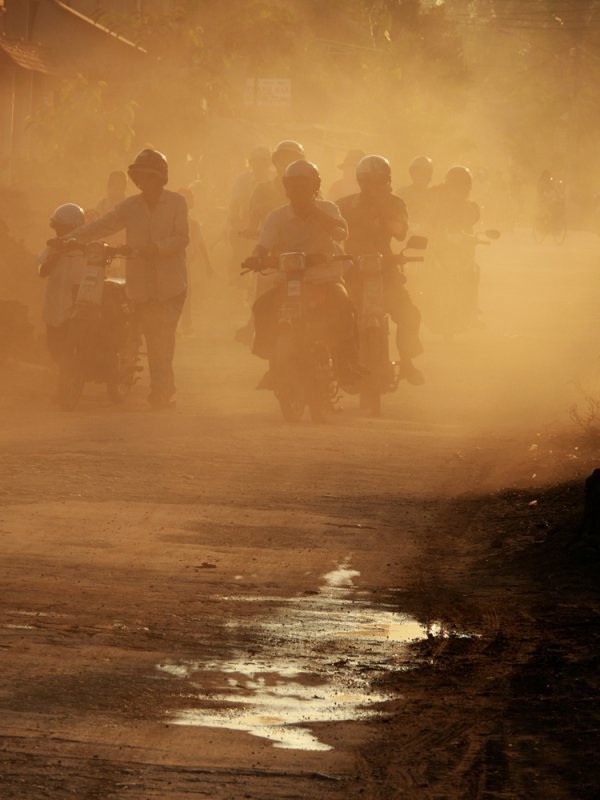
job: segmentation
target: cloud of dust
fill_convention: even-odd
[[[408,182],[407,164],[420,153],[433,159],[435,184],[455,162],[469,165],[474,175],[473,198],[483,206],[482,226],[500,227],[505,239],[482,254],[481,303],[487,330],[448,351],[431,334],[425,333],[429,374],[447,382],[446,410],[439,411],[439,388],[426,388],[417,402],[435,416],[461,408],[491,422],[505,416],[535,422],[543,405],[547,417],[569,402],[571,381],[587,367],[580,348],[591,341],[590,305],[597,279],[587,268],[597,249],[592,238],[570,239],[560,249],[536,245],[522,228],[531,225],[537,178],[545,167],[566,181],[572,227],[594,225],[593,193],[600,184],[600,157],[591,133],[598,122],[600,64],[593,50],[598,41],[597,2],[586,3],[588,32],[584,37],[567,3],[475,3],[456,0],[381,2],[242,0],[211,2],[143,3],[143,15],[124,13],[121,3],[92,4],[104,10],[98,21],[146,48],[147,56],[135,69],[113,57],[104,67],[100,53],[93,69],[47,85],[25,129],[12,187],[0,187],[0,214],[13,234],[37,251],[47,237],[46,216],[57,203],[71,201],[92,209],[103,198],[108,172],[125,168],[140,147],[151,144],[168,154],[172,188],[192,187],[195,203],[191,214],[200,222],[216,273],[216,303],[198,304],[202,314],[244,322],[244,290],[230,288],[231,254],[227,239],[227,213],[233,184],[253,146],[291,138],[303,142],[308,159],[318,163],[326,189],[341,174],[338,165],[349,148],[384,154],[392,162],[395,189]],[[27,197],[27,212],[15,216],[9,192]],[[89,14],[91,3],[72,2],[72,7]],[[281,80],[278,90],[260,81]],[[551,23],[560,10],[562,25]]]

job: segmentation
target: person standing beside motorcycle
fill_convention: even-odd
[[[126,274],[127,295],[135,304],[147,346],[150,380],[149,403],[155,410],[174,406],[175,386],[173,368],[176,328],[185,301],[187,285],[186,248],[189,242],[188,211],[185,199],[182,195],[165,189],[168,179],[168,163],[164,155],[155,149],[143,149],[128,168],[128,175],[141,192],[127,198],[99,219],[75,230],[72,237],[83,244],[95,241],[125,230],[127,243],[133,254],[127,259]]]
[[[424,381],[423,375],[411,361],[424,351],[420,338],[420,312],[413,303],[405,286],[405,279],[397,267],[385,260],[392,255],[391,240],[404,241],[408,228],[408,217],[405,202],[392,192],[391,184],[392,176],[391,167],[387,159],[378,155],[368,155],[357,165],[357,179],[361,192],[341,199],[337,205],[348,224],[349,237],[345,247],[348,254],[354,256],[377,254],[383,256],[384,268],[383,277],[386,309],[397,326],[396,341],[400,360],[399,375],[412,385],[422,385]],[[356,306],[360,308],[361,281],[355,268],[350,268],[347,279],[349,290]]]
[[[288,166],[283,177],[283,183],[289,203],[272,211],[265,221],[251,259],[263,257],[269,254],[276,256],[286,252],[298,252],[310,256],[333,256],[342,254],[341,244],[348,236],[347,225],[335,203],[318,199],[321,181],[319,172],[315,164],[299,159]],[[343,385],[354,383],[359,375],[357,333],[354,307],[342,283],[332,282],[323,285],[323,301],[321,310],[332,341],[337,380]],[[253,352],[261,358],[270,359],[276,335],[277,319],[282,296],[279,288],[275,287],[257,299],[254,305],[255,337]],[[262,381],[259,388],[270,388],[267,381]]]
[[[39,258],[39,276],[47,279],[44,302],[43,317],[46,324],[47,344],[50,355],[59,367],[70,355],[69,336],[69,322],[73,310],[86,261],[81,251],[60,252],[48,246]],[[57,207],[50,218],[50,226],[58,237],[67,236],[84,223],[84,210],[72,202]]]

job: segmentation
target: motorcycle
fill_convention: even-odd
[[[347,257],[358,270],[356,280],[360,283],[359,319],[359,335],[360,339],[359,360],[365,374],[360,386],[360,408],[374,416],[381,415],[381,395],[395,391],[400,380],[399,363],[390,360],[389,345],[389,315],[385,312],[383,275],[385,268],[394,265],[399,267],[402,272],[405,264],[413,262],[423,262],[423,256],[412,256],[405,254],[408,249],[424,250],[429,242],[425,236],[411,236],[400,254],[384,257],[378,254],[355,257]]]
[[[138,374],[143,369],[140,365],[140,350],[141,340],[136,323],[133,308],[125,293],[125,279],[106,276],[107,268],[115,257],[132,255],[130,249],[125,246],[115,248],[100,242],[83,245],[73,241],[62,244],[63,248],[80,249],[85,253],[86,263],[69,324],[69,351],[59,368],[58,404],[63,410],[70,411],[75,409],[81,397],[86,382],[104,383],[110,400],[116,404],[123,402],[138,379]],[[50,241],[49,245],[56,246],[56,241]]]
[[[270,364],[274,392],[285,420],[289,422],[301,421],[307,406],[312,422],[322,423],[335,410],[338,397],[338,385],[334,377],[332,349],[327,336],[323,314],[319,313],[324,285],[343,281],[342,261],[347,261],[347,256],[308,255],[297,252],[288,252],[276,257],[259,257],[246,260],[242,275],[253,272],[263,275],[275,272],[284,298],[279,306],[276,333]]]
[[[468,234],[464,233],[446,234],[436,238],[424,272],[422,306],[424,322],[431,332],[440,335],[447,340],[451,340],[454,336],[471,328],[478,327],[478,301],[480,277],[480,268],[475,259],[475,251],[478,246],[488,246],[500,237],[500,231],[491,229],[479,234]]]

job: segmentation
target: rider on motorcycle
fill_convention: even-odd
[[[424,381],[423,374],[412,364],[412,359],[424,351],[419,336],[420,312],[413,303],[405,286],[405,279],[397,267],[391,264],[385,265],[385,258],[392,255],[391,244],[392,238],[402,241],[406,237],[408,226],[407,210],[403,200],[391,192],[391,167],[387,159],[378,155],[369,155],[362,159],[357,168],[357,179],[361,192],[339,200],[340,211],[348,223],[349,235],[345,250],[352,256],[380,254],[384,260],[384,283],[386,310],[397,325],[396,338],[400,360],[399,375],[413,385],[422,385]],[[361,282],[355,267],[348,271],[348,287],[356,306],[360,307]]]
[[[435,197],[432,214],[432,229],[434,233],[440,231],[451,234],[472,234],[474,227],[480,219],[480,208],[477,203],[469,199],[473,183],[471,171],[466,167],[458,165],[450,168],[445,177],[444,182],[434,189]]]
[[[321,183],[319,172],[315,165],[303,160],[297,160],[288,166],[283,177],[283,183],[289,203],[271,212],[261,230],[252,258],[291,252],[299,252],[309,255],[335,256],[343,253],[339,244],[347,238],[348,228],[336,204],[317,198]],[[327,323],[333,346],[336,374],[340,383],[347,384],[355,381],[358,373],[357,364],[358,346],[354,308],[344,286],[339,283],[324,284],[320,310]],[[257,356],[267,359],[271,357],[282,293],[278,286],[257,299],[254,305],[255,337],[253,351]],[[259,388],[269,388],[268,381],[263,379]]]
[[[432,197],[430,185],[433,175],[433,164],[431,158],[424,156],[419,156],[412,161],[409,167],[409,172],[411,180],[410,184],[401,188],[398,192],[399,196],[403,199],[406,205],[411,226],[425,226],[429,218]]]
[[[281,206],[286,204],[288,200],[283,183],[283,176],[288,165],[295,161],[305,159],[304,147],[299,143],[292,140],[283,140],[276,145],[271,158],[276,173],[271,179],[258,183],[251,194],[248,205],[247,228],[240,233],[247,239],[256,239],[263,223],[270,212]],[[248,322],[236,332],[236,340],[248,345],[251,341],[253,334],[253,322],[251,316]],[[271,280],[258,274],[255,288],[254,299],[256,300],[273,286]]]
[[[469,199],[473,183],[471,171],[466,167],[458,165],[452,167],[446,174],[444,182],[435,188],[435,200],[432,213],[430,229],[432,241],[432,261],[439,263],[446,273],[462,276],[465,299],[463,315],[467,317],[477,326],[480,271],[475,259],[475,251],[476,243],[473,236],[474,227],[480,220],[480,205]]]
[[[43,315],[46,326],[48,349],[53,360],[59,365],[69,353],[68,327],[85,265],[85,260],[81,251],[63,252],[47,247],[40,256],[39,265],[39,276],[47,279],[44,303]],[[84,210],[74,203],[66,203],[57,207],[51,216],[50,225],[58,237],[66,236],[84,223]]]
[[[278,143],[272,154],[272,161],[277,174],[271,179],[258,184],[251,195],[249,205],[249,226],[248,235],[256,235],[259,231],[261,226],[271,211],[287,203],[288,199],[283,180],[287,167],[293,162],[305,159],[304,147],[299,143],[291,140],[285,140]]]

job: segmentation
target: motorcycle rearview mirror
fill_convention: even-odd
[[[501,232],[495,229],[489,229],[484,232],[486,237],[489,239],[494,240],[498,240],[501,236]]]
[[[427,248],[428,244],[428,238],[424,236],[418,235],[412,235],[408,240],[406,244],[406,248],[422,250]]]

